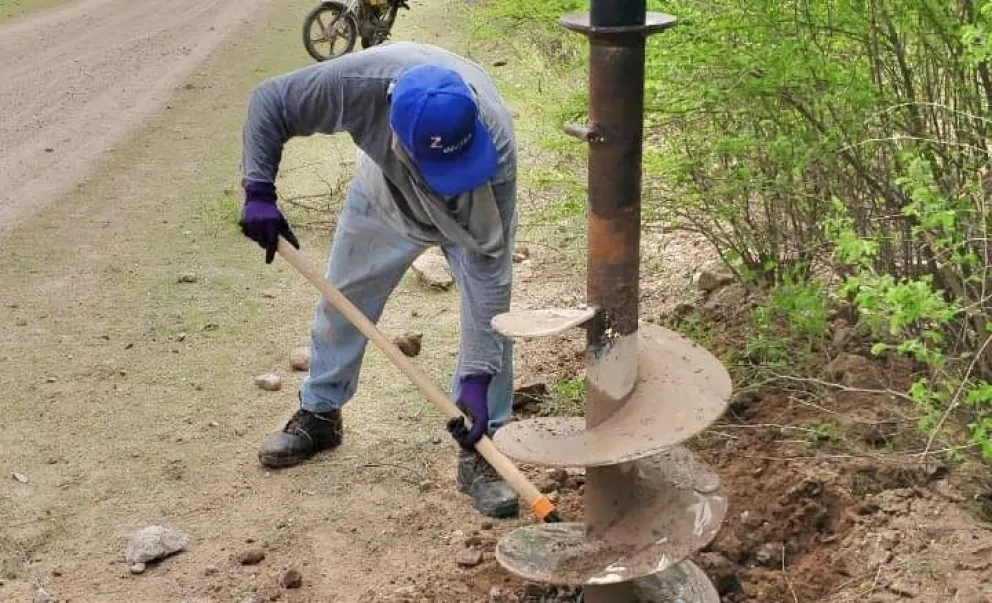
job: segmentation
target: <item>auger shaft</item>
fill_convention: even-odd
[[[714,538],[728,506],[717,475],[680,444],[714,422],[725,410],[733,383],[719,360],[687,338],[657,325],[639,325],[639,264],[646,37],[676,24],[671,15],[646,12],[646,0],[591,0],[591,12],[570,14],[560,19],[563,26],[586,36],[590,44],[589,79],[589,123],[566,125],[566,132],[589,144],[587,284],[587,309],[511,311],[493,322],[502,334],[518,337],[549,337],[580,324],[587,332],[585,418],[549,417],[528,419],[505,426],[495,436],[495,444],[511,458],[541,465],[586,467],[585,522],[521,527],[500,539],[495,556],[504,567],[526,579],[557,584],[582,585],[587,603],[718,603],[717,590],[689,558]]]
[[[623,36],[590,36],[589,85],[589,118],[601,138],[589,145],[587,291],[588,303],[601,311],[587,330],[587,367],[590,378],[585,412],[587,427],[593,427],[613,415],[629,394],[636,379],[639,302],[639,247],[641,224],[641,160],[642,156],[645,38],[641,32]],[[635,499],[633,485],[626,465],[588,467],[585,494],[585,519],[590,536],[622,519]],[[645,25],[645,0],[592,0],[590,26],[633,27]],[[631,581],[612,585],[586,587],[585,600],[591,603],[616,603],[635,600]]]

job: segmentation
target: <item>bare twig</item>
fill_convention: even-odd
[[[876,459],[900,457],[916,457],[920,455],[922,451],[906,451],[904,452],[893,452],[870,454],[835,454],[831,455],[819,454],[784,456],[753,455],[738,453],[738,456],[745,458],[778,462],[782,462],[802,460],[831,460],[854,459]],[[972,449],[981,446],[977,443],[957,446],[950,446],[945,448],[932,451],[933,454]]]
[[[779,379],[797,382],[809,383],[832,388],[842,391],[851,392],[893,396],[913,403],[916,403],[909,395],[890,389],[881,389],[859,388],[851,387],[815,378],[797,377],[773,373],[769,373]]]
[[[937,435],[952,412],[960,405],[963,393],[972,373],[988,347],[992,342],[992,333],[986,339],[974,357],[963,377],[960,384],[956,389],[951,401],[947,408],[933,429],[928,439],[927,445],[924,450],[920,455],[922,463],[930,452],[930,450]]]
[[[902,142],[906,141],[921,142],[927,142],[936,145],[941,145],[968,149],[984,155],[992,154],[987,150],[969,144],[931,138],[920,136],[914,136],[898,134],[890,137],[876,138],[870,138],[841,148],[836,151],[840,153],[846,152],[858,147],[869,145],[873,143],[890,142]]]
[[[786,549],[784,543],[782,546],[782,574],[786,581],[788,587],[792,596],[794,603],[799,603],[798,597],[791,581],[786,571]]]
[[[867,596],[870,596],[874,593],[878,583],[884,564],[880,563],[876,572],[870,589]]]

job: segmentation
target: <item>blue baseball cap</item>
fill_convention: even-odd
[[[497,169],[498,157],[494,142],[481,120],[474,92],[457,71],[434,65],[417,65],[402,72],[393,85],[390,110],[390,126],[411,156],[421,175],[429,186],[441,196],[453,196],[468,192],[490,180]]]

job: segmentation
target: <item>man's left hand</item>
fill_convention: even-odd
[[[469,375],[460,380],[460,394],[456,406],[472,420],[472,427],[468,428],[463,417],[456,417],[449,420],[447,424],[447,429],[454,439],[465,449],[472,450],[477,442],[487,433],[489,421],[488,398],[488,388],[492,375]]]

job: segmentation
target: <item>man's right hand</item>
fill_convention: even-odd
[[[267,264],[272,263],[277,247],[280,235],[298,249],[299,245],[297,238],[290,228],[288,223],[276,204],[277,198],[274,184],[261,182],[247,182],[245,186],[245,200],[239,225],[244,235],[259,244],[266,251],[265,260]]]

